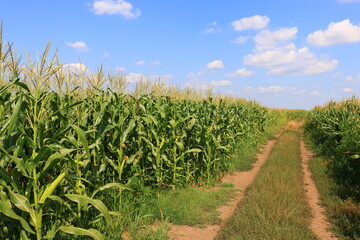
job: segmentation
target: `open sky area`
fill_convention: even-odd
[[[205,88],[210,85],[219,93],[256,100],[267,107],[310,109],[316,105],[321,105],[331,100],[339,100],[354,95],[358,96],[360,89],[360,0],[222,0],[64,0],[60,1],[38,0],[29,1],[19,0],[0,0],[0,19],[3,23],[3,41],[14,42],[14,48],[25,58],[26,51],[34,58],[43,51],[48,41],[52,41],[53,52],[58,48],[58,56],[62,63],[69,64],[74,68],[84,65],[91,71],[95,71],[102,64],[106,71],[120,71],[127,75],[130,81],[135,81],[141,76],[155,78],[159,76],[169,84],[185,87]]]

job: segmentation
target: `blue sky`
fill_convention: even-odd
[[[360,0],[255,0],[249,1],[227,0],[75,0],[50,1],[46,0],[23,1],[19,0],[0,0],[0,18],[3,22],[3,40],[13,42],[20,55],[27,52],[33,57],[42,52],[48,41],[52,40],[52,50],[59,49],[58,55],[62,63],[69,64],[76,68],[80,62],[94,72],[101,63],[106,71],[123,71],[130,81],[134,81],[140,76],[155,78],[159,76],[168,83],[183,87],[187,86],[204,88],[210,85],[219,93],[256,100],[265,106],[281,108],[300,108],[309,109],[317,105],[321,105],[332,99],[337,100],[354,95],[359,95],[360,89]]]

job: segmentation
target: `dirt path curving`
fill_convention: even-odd
[[[220,218],[223,222],[233,214],[239,201],[244,197],[244,191],[253,181],[264,163],[269,156],[272,149],[276,143],[280,134],[275,136],[275,140],[269,140],[267,144],[263,148],[261,153],[257,154],[258,161],[253,165],[253,169],[248,171],[239,171],[232,174],[228,174],[223,177],[222,182],[234,184],[234,188],[239,189],[240,193],[235,197],[226,205],[221,206],[217,209],[220,214]],[[197,227],[193,227],[185,225],[172,225],[168,235],[170,240],[210,240],[215,238],[219,231],[222,225],[206,225],[201,228]],[[283,128],[281,132],[284,130]]]
[[[321,240],[325,240],[338,239],[328,230],[329,226],[323,207],[319,205],[320,200],[318,192],[314,182],[312,178],[308,163],[311,158],[313,157],[313,153],[309,151],[306,147],[303,139],[301,139],[300,146],[301,151],[302,165],[304,173],[304,183],[308,202],[311,208],[312,216],[310,228]]]

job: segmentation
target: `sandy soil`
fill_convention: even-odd
[[[258,161],[253,165],[252,170],[240,172],[236,172],[232,174],[228,174],[223,177],[222,182],[225,183],[230,183],[234,184],[234,188],[239,189],[240,193],[235,197],[226,205],[224,205],[217,209],[220,214],[220,218],[223,222],[233,214],[239,201],[244,197],[244,190],[251,184],[268,157],[277,140],[269,140],[267,144],[263,148],[261,153],[257,154]],[[221,227],[221,225],[207,225],[202,228],[183,225],[172,225],[169,234],[169,239],[176,240],[210,240],[215,238]],[[278,138],[280,134],[274,137]]]
[[[312,159],[313,153],[307,150],[303,140],[301,140],[301,149],[302,165],[304,173],[304,182],[307,198],[312,212],[312,216],[310,228],[321,240],[337,239],[331,232],[327,230],[329,228],[329,224],[325,215],[323,207],[319,205],[320,200],[318,192],[314,182],[312,178],[308,163],[309,159]]]

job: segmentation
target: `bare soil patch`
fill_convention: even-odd
[[[320,200],[318,191],[312,178],[308,163],[311,158],[315,155],[307,149],[303,140],[301,138],[300,147],[301,149],[302,165],[304,173],[304,183],[308,202],[311,208],[312,216],[310,229],[322,240],[338,239],[328,230],[330,225],[324,212],[323,206],[319,205]]]

